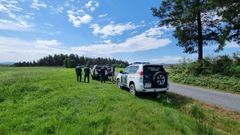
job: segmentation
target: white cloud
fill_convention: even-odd
[[[44,25],[50,27],[54,27],[54,25],[49,23],[44,23]]]
[[[17,21],[13,22],[13,21],[0,19],[0,29],[5,30],[20,31],[27,31],[32,30],[30,29],[34,26],[33,25],[27,24],[27,22],[20,20],[18,21],[20,22],[15,22]]]
[[[68,10],[67,13],[69,18],[69,22],[74,23],[72,24],[76,27],[80,27],[81,24],[86,24],[91,22],[92,21],[92,17],[88,14],[84,14],[86,13],[82,10],[72,11],[74,10]]]
[[[62,44],[63,43],[61,43],[56,40],[39,40],[39,39],[34,42],[39,46],[47,47],[52,46],[58,46]]]
[[[31,7],[38,10],[41,8],[46,8],[47,6],[45,3],[41,2],[40,2],[37,0],[33,0]]]
[[[35,60],[40,58],[49,54],[62,53],[68,53],[66,48],[65,50],[62,45],[61,47],[61,43],[55,40],[37,40],[31,41],[19,39],[18,38],[4,37],[0,36],[0,61],[26,61]]]
[[[122,24],[117,24],[111,23],[107,25],[102,27],[102,28],[97,24],[93,24],[89,27],[93,29],[93,34],[97,36],[100,36],[102,38],[106,38],[110,36],[122,35],[123,33],[123,32],[137,28],[137,26],[129,22],[130,23]]]
[[[162,57],[150,59],[150,63],[157,64],[164,64],[162,63],[168,64],[179,63],[182,58],[183,60],[183,57],[181,56],[164,56]]]
[[[109,13],[105,13],[105,14],[98,15],[99,18],[103,18],[109,15],[107,14]]]
[[[60,53],[67,54],[73,53],[93,57],[97,57],[101,56],[106,57],[112,57],[113,54],[120,53],[127,53],[132,52],[145,51],[162,47],[169,45],[172,42],[167,38],[162,38],[158,35],[161,35],[161,32],[159,30],[159,34],[149,34],[157,28],[153,28],[146,31],[138,35],[131,37],[127,39],[123,42],[118,43],[114,43],[110,40],[105,40],[104,43],[96,44],[84,45],[73,47],[66,47],[60,42],[56,40],[39,40],[41,39],[30,41],[16,38],[6,37],[0,37],[0,61],[12,61],[35,60],[47,55],[52,54]]]
[[[89,1],[85,4],[85,7],[92,12],[95,11],[96,7],[100,6],[99,5],[98,1],[95,1],[91,0]]]
[[[0,12],[1,16],[0,23],[0,29],[7,30],[24,31],[29,30],[29,28],[33,26],[27,21],[30,19],[32,19],[32,15],[28,13],[27,13],[22,9],[20,5],[22,5],[19,3],[23,1],[9,0],[3,0],[1,1],[0,2]]]
[[[74,47],[71,49],[75,51],[73,52],[77,52],[85,54],[91,54],[97,56],[111,56],[112,54],[119,53],[125,53],[132,52],[145,51],[158,48],[163,47],[171,43],[171,41],[167,38],[161,38],[160,36],[162,33],[159,29],[157,34],[157,32],[152,32],[157,30],[154,30],[159,28],[153,28],[148,30],[147,30],[141,34],[134,36],[130,38],[126,39],[126,41],[119,43],[113,43],[108,41],[102,44],[97,44],[85,46],[75,47]]]
[[[64,7],[62,6],[58,6],[56,9],[56,13],[62,13],[64,9]]]

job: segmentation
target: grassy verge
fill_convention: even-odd
[[[209,75],[199,75],[197,76],[180,73],[172,72],[172,70],[168,70],[169,74],[170,72],[169,77],[171,81],[179,83],[188,84],[196,86],[201,86],[212,89],[220,90],[233,93],[240,94],[240,79],[236,77],[231,77],[217,74]]]
[[[75,79],[74,69],[54,68],[0,68],[0,135],[11,134],[125,134],[200,134],[239,134],[240,118],[240,114],[196,102],[190,99],[186,98],[170,93],[163,95],[158,99],[153,98],[149,96],[145,96],[138,98],[132,96],[126,91],[119,89],[111,83],[102,84],[96,81],[91,80],[90,84],[86,83],[78,83]]]

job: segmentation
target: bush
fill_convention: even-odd
[[[178,73],[192,75],[196,76],[201,75],[219,74],[223,75],[230,76],[240,77],[240,66],[236,60],[237,58],[226,56],[228,55],[223,55],[225,56],[220,56],[213,58],[207,57],[202,60],[200,64],[199,62],[183,63],[181,64],[172,68],[174,73]]]
[[[235,58],[224,55],[225,56],[221,56],[213,58],[207,57],[203,59],[201,63],[195,62],[187,63],[183,63],[179,65],[175,65],[169,70],[170,72],[169,76],[172,81],[187,84],[199,86],[202,86],[215,89],[224,90],[229,92],[238,93],[240,92],[240,82],[239,84],[240,76],[240,65],[237,64],[238,60],[240,60],[240,56],[239,59],[235,55]]]

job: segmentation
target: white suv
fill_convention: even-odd
[[[130,92],[134,95],[137,96],[141,93],[146,92],[144,93],[149,92],[158,94],[162,92],[162,93],[166,92],[169,88],[168,83],[168,78],[167,74],[162,65],[158,65],[145,63],[136,63],[138,64],[133,64],[127,67],[124,71],[120,71],[120,72],[117,76],[116,81],[117,79],[117,85],[119,88],[123,88],[124,87],[129,88]]]

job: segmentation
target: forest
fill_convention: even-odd
[[[125,67],[129,64],[128,63],[127,61],[118,60],[113,58],[100,58],[102,57],[94,58],[87,57],[81,56],[76,55],[78,54],[69,54],[71,55],[63,54],[57,54],[53,55],[49,55],[40,59],[36,61],[26,61],[14,63],[14,66],[18,67],[37,66],[63,66],[68,68],[72,68],[76,66],[78,64],[86,66],[87,65],[91,67],[92,66],[96,64],[101,65],[109,65],[120,68]]]

